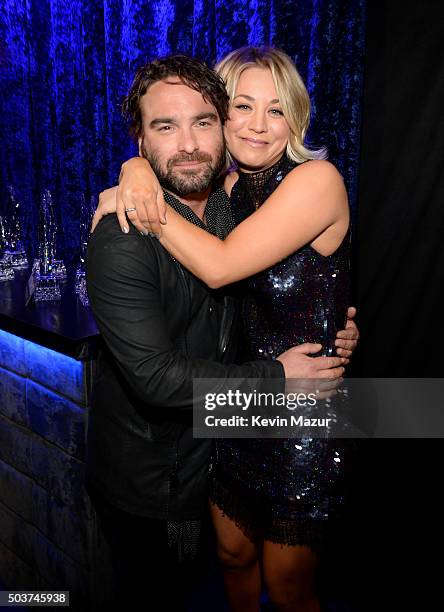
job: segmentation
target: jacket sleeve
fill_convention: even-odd
[[[161,304],[159,270],[155,249],[150,238],[142,237],[132,230],[125,236],[118,227],[117,231],[108,232],[113,220],[106,217],[96,229],[90,241],[88,249],[87,270],[88,294],[95,319],[103,339],[132,390],[142,402],[153,406],[190,409],[193,403],[193,378],[208,378],[217,379],[221,386],[229,379],[274,379],[279,388],[284,385],[284,370],[281,362],[257,361],[236,365],[227,365],[209,360],[189,358],[174,346],[168,334],[164,311]]]

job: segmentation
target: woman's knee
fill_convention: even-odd
[[[230,518],[226,516],[218,506],[212,503],[211,508],[213,522],[217,536],[217,545],[218,555],[220,560],[226,569],[231,568],[231,569],[248,568],[252,566],[258,561],[259,551],[258,546],[246,536],[236,523]]]
[[[232,544],[218,542],[218,556],[225,569],[246,569],[252,567],[258,560],[258,555],[254,545],[250,544],[245,545],[244,543],[230,543]]]

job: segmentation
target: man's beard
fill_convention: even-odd
[[[189,155],[185,153],[178,153],[167,161],[166,170],[162,168],[158,155],[154,152],[148,152],[143,145],[141,151],[142,155],[148,160],[162,187],[176,195],[183,197],[193,193],[200,193],[205,192],[219,175],[224,168],[226,161],[225,148],[222,142],[219,150],[216,151],[214,160],[208,153],[197,151]],[[197,170],[191,168],[178,171],[176,164],[180,162],[193,162],[198,161],[205,162],[205,164]]]

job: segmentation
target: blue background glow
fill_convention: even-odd
[[[309,139],[312,145],[326,145],[333,161],[344,175],[352,204],[355,200],[359,142],[365,14],[364,0],[134,0],[3,0],[0,18],[0,209],[5,207],[6,186],[13,184],[23,205],[23,224],[26,246],[31,255],[35,247],[38,202],[43,190],[49,188],[53,193],[61,228],[59,249],[68,262],[79,254],[79,201],[82,194],[88,199],[116,181],[121,162],[134,152],[120,114],[120,104],[136,68],[142,63],[157,56],[177,52],[193,54],[212,63],[234,48],[248,44],[270,44],[280,47],[294,59],[308,87],[313,105],[313,121]]]

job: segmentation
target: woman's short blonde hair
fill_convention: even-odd
[[[283,52],[271,47],[255,47],[247,46],[231,52],[214,67],[224,81],[231,101],[233,100],[239,78],[243,71],[251,67],[256,67],[269,69],[272,75],[283,113],[290,129],[290,134],[286,151],[289,158],[299,163],[313,159],[325,159],[327,155],[325,148],[314,150],[305,147],[304,140],[309,126],[310,116],[310,101],[308,93],[300,75],[291,59]]]

